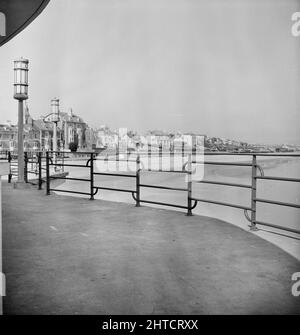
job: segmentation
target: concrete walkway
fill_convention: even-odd
[[[7,295],[4,299],[4,314],[215,314],[219,313],[234,314],[265,314],[300,313],[300,299],[291,295],[292,273],[300,271],[299,261],[270,243],[237,227],[216,219],[198,216],[187,217],[183,213],[146,207],[137,208],[132,205],[55,195],[45,196],[44,191],[30,190],[14,190],[10,185],[3,183],[3,263],[7,286]]]

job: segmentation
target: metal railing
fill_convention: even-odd
[[[36,184],[36,182],[29,179],[29,174],[36,176],[38,188],[40,191],[42,188],[42,183],[44,182],[43,177],[43,173],[46,169],[44,164],[43,164],[45,156],[42,152],[24,152],[24,162],[25,160],[24,169],[24,173],[25,181],[26,183],[30,183],[34,185]]]
[[[254,154],[218,153],[210,153],[204,155],[217,155],[224,156],[228,155],[237,156],[252,156],[251,162],[231,162],[209,161],[200,161],[192,160],[192,155],[188,154],[188,161],[183,165],[182,170],[174,170],[174,166],[169,170],[162,170],[162,155],[158,152],[159,162],[159,169],[152,169],[151,164],[146,168],[141,168],[141,164],[140,155],[137,155],[136,160],[124,159],[118,157],[106,158],[96,157],[95,153],[91,153],[89,159],[85,165],[69,164],[65,164],[65,166],[88,168],[90,169],[90,175],[89,179],[61,177],[51,177],[48,173],[47,184],[47,195],[51,190],[55,191],[88,195],[92,200],[99,190],[105,190],[125,192],[131,193],[137,207],[142,203],[166,206],[174,207],[186,210],[188,215],[192,215],[192,210],[197,206],[198,202],[204,202],[243,210],[246,218],[250,223],[250,230],[257,230],[257,225],[263,225],[299,234],[300,230],[285,227],[257,220],[257,203],[265,203],[296,208],[300,208],[300,205],[261,198],[257,197],[257,180],[265,180],[295,182],[300,182],[299,178],[293,178],[269,176],[265,176],[262,168],[257,162],[257,156],[292,157],[300,157],[300,154],[264,154],[260,153]],[[251,168],[251,184],[245,184],[224,182],[204,179],[196,182],[201,183],[242,188],[251,190],[251,200],[249,205],[243,205],[195,197],[193,193],[192,164],[196,164],[246,167]],[[144,171],[179,173],[187,174],[187,187],[173,187],[161,185],[152,185],[141,182],[141,173]],[[186,193],[187,205],[181,205],[172,203],[143,199],[141,197],[141,188],[151,188],[165,190],[177,191]],[[123,161],[136,163],[136,174],[126,174],[107,172],[94,172],[94,162],[99,159],[106,161]],[[135,190],[99,186],[94,184],[94,179],[95,175],[136,178]],[[90,193],[70,190],[54,189],[50,189],[50,180],[57,178],[90,182]],[[55,165],[48,160],[47,166]],[[147,157],[150,158],[150,163],[153,152]],[[248,211],[251,213],[249,217]]]
[[[9,164],[9,172],[8,177],[8,181],[10,184],[13,177],[14,176],[18,176],[18,166],[17,155],[15,152],[9,151],[5,151],[7,152],[1,152],[0,155],[2,160],[7,160]]]
[[[219,155],[223,156],[227,155],[238,156],[252,156],[252,163],[216,162],[208,161],[210,162],[191,161],[195,164],[204,164],[238,166],[251,167],[251,185],[222,182],[203,180],[197,182],[204,183],[222,185],[226,186],[239,187],[251,189],[251,202],[250,206],[244,206],[235,204],[199,198],[192,197],[192,200],[220,205],[227,206],[244,210],[245,217],[251,223],[250,230],[257,230],[256,225],[262,225],[295,233],[300,234],[300,230],[273,224],[257,220],[257,203],[265,203],[296,208],[300,208],[299,204],[290,203],[260,198],[257,197],[257,180],[287,181],[290,182],[300,182],[300,178],[291,178],[272,176],[265,176],[262,167],[257,162],[257,156],[264,157],[268,156],[271,157],[300,157],[300,154],[265,154],[261,153],[251,154],[220,153],[209,153],[208,155]],[[247,215],[249,210],[251,212],[251,216]],[[260,175],[257,174],[257,169],[260,173]]]
[[[89,153],[89,158],[85,164],[78,164],[54,163],[50,156],[50,152],[46,152],[46,194],[50,196],[50,191],[78,194],[86,195],[90,197],[90,200],[93,200],[95,195],[97,194],[99,189],[124,192],[128,192],[133,194],[137,192],[136,190],[123,189],[119,188],[114,188],[98,186],[94,184],[94,177],[97,175],[113,176],[124,177],[130,177],[137,178],[138,169],[136,175],[123,174],[117,173],[110,173],[94,172],[94,163],[96,155],[95,153]],[[87,168],[89,169],[89,179],[85,178],[75,178],[63,176],[50,176],[50,166],[57,166]],[[90,192],[83,192],[71,190],[57,189],[58,188],[52,189],[50,183],[51,179],[59,179],[79,181],[88,182],[90,183]],[[75,155],[81,155],[84,153],[76,152]],[[108,161],[108,158],[104,158],[103,160]],[[118,161],[124,161],[126,160],[118,159]],[[63,155],[64,153],[59,152]]]
[[[162,170],[162,155],[160,150],[158,154],[159,160],[159,169],[153,169],[150,163],[147,168],[141,166],[141,161],[139,153],[135,159],[124,159],[117,155],[109,157],[101,157],[94,153],[78,152],[73,154],[73,156],[89,157],[84,164],[76,164],[66,163],[64,160],[65,155],[69,155],[69,152],[46,152],[46,154],[38,153],[33,156],[25,155],[25,173],[26,179],[28,182],[28,173],[36,173],[38,176],[38,189],[42,189],[42,184],[44,178],[46,182],[46,194],[49,196],[51,191],[75,194],[86,195],[92,200],[99,190],[107,190],[111,191],[131,193],[137,208],[142,203],[174,207],[186,210],[187,215],[192,215],[192,210],[197,206],[198,202],[203,202],[218,205],[230,207],[243,210],[246,218],[250,223],[250,230],[257,230],[257,225],[268,226],[276,229],[280,229],[294,233],[300,234],[300,230],[295,229],[257,220],[257,203],[263,203],[300,209],[300,205],[286,202],[261,198],[257,196],[257,186],[258,180],[268,180],[282,182],[300,182],[299,178],[282,177],[272,176],[265,176],[263,169],[257,162],[257,157],[300,157],[300,154],[286,153],[276,153],[272,154],[256,153],[205,153],[204,156],[245,156],[252,157],[251,162],[198,161],[192,159],[192,154],[188,154],[188,160],[183,165],[181,170],[175,170],[173,164],[169,170]],[[240,188],[249,189],[251,198],[249,205],[244,205],[196,197],[193,193],[192,164],[214,165],[234,167],[234,166],[251,168],[251,184],[244,184],[202,179],[197,181],[199,183]],[[187,176],[187,187],[173,187],[161,185],[152,185],[141,182],[141,173],[144,171],[177,173],[181,173]],[[182,192],[186,193],[187,204],[186,205],[143,199],[141,197],[141,188],[150,188]],[[136,167],[134,174],[106,172],[95,172],[94,167],[95,160],[122,162],[134,162]],[[130,189],[111,187],[106,187],[99,185],[95,185],[95,176],[105,176],[131,178],[135,180],[135,189]],[[85,192],[55,188],[51,188],[51,180],[58,179],[88,182],[90,185],[89,192]],[[77,167],[89,170],[89,178],[75,178],[64,175],[50,175],[51,167]],[[37,169],[33,172],[28,169],[28,164],[33,163],[37,164]],[[15,162],[16,157],[8,153],[7,158],[11,164]],[[14,174],[10,170],[9,183]],[[46,170],[46,176],[43,178],[42,174],[42,170]],[[60,162],[57,159],[57,155],[63,158]],[[153,157],[153,152],[150,152],[149,158]],[[174,155],[171,154],[171,159],[174,162]],[[52,159],[55,155],[56,159]]]
[[[42,189],[42,185],[45,181],[46,165],[46,156],[44,152],[35,152],[29,151],[31,152],[24,152],[24,179],[26,183],[29,183],[34,185],[38,185],[38,189],[40,190]],[[9,165],[8,183],[12,182],[13,178],[18,176],[18,156],[16,152],[9,151],[1,152],[0,150],[0,159],[8,161]],[[59,155],[57,160],[64,160],[64,156]],[[30,178],[30,175],[34,177],[34,176],[37,178]]]
[[[7,162],[8,158],[10,151],[5,150],[7,151],[0,151],[0,160],[6,160]]]

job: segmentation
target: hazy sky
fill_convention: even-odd
[[[94,0],[52,0],[40,16],[20,34],[0,49],[0,122],[17,121],[17,103],[13,98],[13,59],[22,56],[30,59],[30,82],[28,103],[33,118],[50,112],[50,99],[56,96],[61,99],[61,111],[67,111],[71,107],[92,126],[107,125],[113,128],[125,127],[141,131],[152,129],[194,131],[213,136],[239,139],[253,142],[300,143],[300,37],[292,37],[291,30],[293,12],[300,11],[300,0]]]

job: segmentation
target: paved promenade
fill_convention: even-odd
[[[291,295],[292,273],[300,271],[299,261],[270,243],[252,234],[225,222],[212,218],[197,216],[187,217],[183,213],[146,207],[137,208],[132,205],[56,195],[46,196],[44,192],[35,189],[15,190],[4,181],[3,186],[3,263],[7,286],[7,295],[4,299],[4,314],[11,314],[197,314],[266,314],[300,313],[300,299]]]

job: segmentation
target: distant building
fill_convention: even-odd
[[[26,106],[25,111],[24,136],[24,149],[28,151],[34,150],[41,151],[47,151],[53,149],[53,123],[49,121],[45,123],[45,120],[41,119],[34,120],[31,116],[29,112],[28,106]],[[58,126],[57,133],[58,147],[60,148],[62,145],[62,131]]]
[[[57,127],[57,147],[61,150],[68,150],[70,142],[78,143],[78,150],[87,149],[92,150],[92,147],[95,146],[97,141],[95,133],[93,129],[89,128],[82,118],[74,114],[73,115],[72,109],[69,114],[61,112]],[[53,149],[53,115],[50,115],[44,118],[42,117],[36,120],[30,115],[28,105],[25,106],[24,121],[24,150],[29,151],[33,150],[40,151],[47,151]],[[10,150],[12,151],[17,149],[17,126],[13,126],[8,124],[2,124],[0,127],[0,150]]]
[[[52,149],[53,125],[50,123],[46,123],[42,120],[34,120],[31,116],[29,112],[28,106],[26,104],[25,108],[24,119],[24,150],[28,151],[35,150],[37,151],[50,150]],[[5,150],[16,151],[18,142],[18,127],[13,125],[5,124],[0,126],[0,150]],[[60,137],[60,132],[58,129],[58,140]]]
[[[97,141],[97,133],[93,128],[89,127],[87,127],[85,131],[85,135],[86,147],[89,151],[96,149]]]
[[[154,131],[150,131],[146,134],[146,138],[148,145],[150,145],[153,147],[159,147],[161,146],[166,149],[170,148],[171,140],[169,134],[163,131],[159,130],[152,130]]]
[[[16,150],[17,146],[17,127],[13,125],[7,124],[0,124],[0,151],[12,151]]]
[[[69,145],[72,141],[78,144],[78,150],[86,149],[88,148],[88,144],[86,140],[86,132],[89,126],[84,122],[82,118],[78,116],[73,113],[72,109],[68,112],[70,113],[60,112],[59,117],[58,126],[61,130],[63,135],[62,140],[62,145],[65,150],[69,149]],[[51,121],[51,116],[45,119],[47,121]]]
[[[103,149],[105,148],[110,149],[115,149],[118,145],[118,134],[110,129],[109,127],[103,126],[96,131],[97,136],[96,143],[96,148]]]

